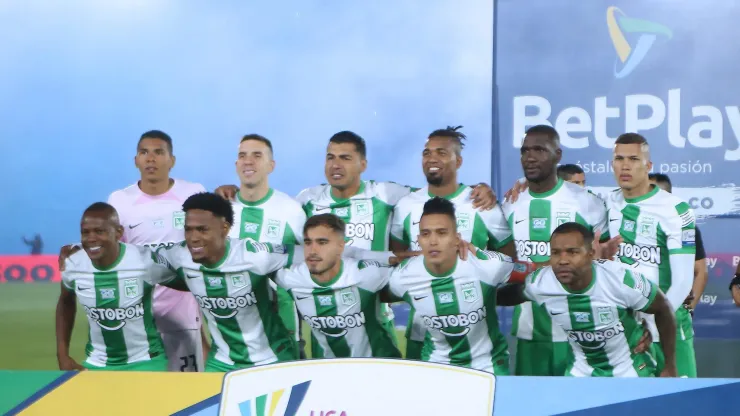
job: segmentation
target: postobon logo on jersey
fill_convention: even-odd
[[[219,319],[228,319],[233,317],[238,313],[238,309],[251,306],[257,303],[257,299],[254,292],[251,292],[244,295],[235,297],[215,297],[195,296],[200,307],[209,311],[210,314]],[[224,315],[214,312],[214,310],[220,310],[227,313]]]
[[[516,248],[519,259],[532,256],[550,256],[550,242],[523,240],[516,240]]]
[[[374,229],[375,225],[371,223],[347,223],[346,226],[345,234],[347,238],[356,238],[361,239],[372,240],[374,235]]]
[[[627,243],[621,243],[617,255],[620,257],[626,257],[641,262],[646,263],[644,262],[660,265],[661,263],[661,251],[660,247],[652,246],[644,246]]]
[[[126,320],[140,318],[144,316],[144,309],[143,304],[140,303],[136,305],[123,308],[93,308],[85,306],[85,312],[88,318],[94,320],[103,330],[114,331],[122,328],[126,325]],[[115,326],[108,326],[100,321],[119,321]]]
[[[465,336],[470,330],[470,326],[484,320],[487,315],[486,307],[482,307],[474,311],[467,313],[449,315],[433,316],[422,316],[423,322],[428,328],[440,330],[446,336],[458,337]],[[461,332],[449,332],[447,328],[462,328]]]
[[[346,335],[349,329],[360,327],[364,325],[366,321],[364,312],[361,312],[349,315],[325,316],[304,316],[304,320],[312,328],[318,330],[326,336],[335,337],[340,337]],[[333,331],[325,331],[328,329]]]
[[[620,334],[624,333],[625,329],[621,322],[617,322],[617,324],[612,327],[603,330],[587,331],[581,331],[571,330],[567,331],[569,339],[579,344],[583,349],[592,350],[603,348],[608,340]]]

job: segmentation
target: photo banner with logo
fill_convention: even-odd
[[[695,329],[698,337],[721,338],[736,337],[738,333],[730,328],[740,322],[727,287],[740,257],[740,233],[726,231],[740,229],[740,109],[737,91],[740,55],[728,52],[725,39],[738,39],[740,30],[733,22],[740,17],[740,11],[734,2],[711,0],[700,2],[674,1],[599,0],[595,1],[499,0],[496,8],[495,77],[496,92],[494,118],[493,184],[503,193],[522,175],[519,153],[525,130],[533,125],[548,123],[559,131],[563,153],[562,162],[580,165],[585,172],[588,186],[596,193],[603,195],[616,187],[611,161],[614,139],[624,132],[639,132],[650,142],[653,172],[668,174],[674,186],[673,193],[685,200],[696,214],[707,254],[710,280],[696,312]]]

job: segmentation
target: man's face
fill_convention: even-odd
[[[327,181],[331,186],[341,190],[349,188],[359,183],[362,174],[365,170],[367,166],[367,162],[357,150],[356,146],[352,143],[336,143],[330,142],[327,149],[325,164],[325,174]]]
[[[582,187],[586,187],[586,182],[585,173],[575,173],[577,174],[572,174],[568,180],[566,181],[573,183]]]
[[[561,150],[555,147],[554,140],[545,135],[537,133],[527,135],[524,140],[520,150],[522,167],[525,177],[528,181],[536,183],[541,182],[552,175],[561,158]]]
[[[422,165],[428,184],[433,185],[438,185],[447,184],[455,178],[456,172],[462,164],[462,157],[457,155],[458,145],[453,138],[441,137],[432,137],[427,140],[422,156]]]
[[[117,218],[107,218],[107,216],[99,213],[91,212],[84,215],[81,221],[81,242],[83,248],[91,260],[98,260],[115,251],[124,231],[118,222]]]
[[[551,254],[549,263],[552,267],[557,279],[564,285],[569,285],[576,283],[586,275],[591,265],[594,253],[592,248],[584,246],[584,241],[582,235],[576,232],[561,234],[554,234],[550,242],[551,248]]]
[[[315,275],[323,273],[333,268],[341,259],[345,245],[344,236],[329,227],[324,225],[321,225],[308,229],[304,235],[304,255],[306,264],[310,272]]]
[[[218,255],[224,247],[230,226],[225,220],[216,216],[209,211],[193,209],[186,212],[185,223],[185,240],[193,261],[197,263],[207,263],[218,261]]]
[[[648,182],[648,178],[649,172],[652,167],[652,163],[646,159],[646,156],[642,150],[642,145],[638,144],[616,144],[613,155],[613,166],[615,177],[620,188],[627,190],[637,188]]]
[[[270,148],[264,143],[257,140],[247,140],[240,143],[238,150],[238,157],[236,163],[236,170],[242,185],[250,188],[263,184],[269,174],[273,172],[275,165]]]
[[[170,152],[167,143],[161,139],[151,138],[144,138],[139,143],[137,149],[137,154],[135,157],[135,166],[139,169],[142,179],[149,180],[168,180],[169,174],[175,163],[175,158]]]
[[[418,242],[425,258],[428,263],[437,265],[451,263],[457,256],[460,237],[456,230],[456,223],[454,219],[442,214],[430,214],[422,216],[420,221],[419,228]]]

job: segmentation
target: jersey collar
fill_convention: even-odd
[[[125,254],[126,250],[126,246],[122,243],[118,242],[119,248],[119,253],[116,259],[110,266],[98,268],[93,263],[93,266],[96,270],[101,271],[109,271],[116,267],[121,261],[123,258]]]
[[[424,263],[425,270],[432,276],[436,278],[443,278],[447,277],[451,275],[455,272],[458,261],[456,257],[456,261],[455,263],[450,270],[440,274],[438,274],[432,271],[427,267],[426,262],[422,262]]]
[[[338,198],[334,196],[332,190],[331,186],[330,186],[329,190],[329,194],[330,198],[335,202],[331,205],[339,204],[343,204],[348,202],[351,198],[364,192],[366,187],[365,181],[361,181],[360,186],[358,189],[357,193],[353,195],[348,198]]]
[[[625,202],[634,204],[645,200],[653,196],[659,192],[660,188],[657,186],[653,184],[651,184],[651,190],[647,193],[641,196],[640,196],[633,198],[626,198],[625,196]]]
[[[540,193],[536,193],[532,192],[530,187],[529,194],[534,198],[545,198],[550,196],[557,192],[562,186],[564,182],[562,178],[558,178],[558,180],[556,184],[551,190]]]
[[[203,268],[212,270],[217,269],[225,262],[229,255],[230,251],[230,239],[227,239],[225,245],[225,249],[223,257],[217,262],[215,264],[211,265],[207,265],[203,264],[202,267]]]
[[[237,197],[238,201],[247,206],[257,206],[262,204],[269,200],[271,196],[272,196],[274,192],[273,188],[269,188],[269,189],[266,195],[262,198],[256,201],[247,201],[243,199],[240,193],[241,192],[237,192]]]
[[[456,190],[452,193],[448,195],[442,196],[440,196],[441,198],[449,200],[453,199],[461,194],[466,187],[464,184],[460,183],[458,186],[457,190]],[[430,193],[428,186],[427,188],[428,197],[433,198],[437,196]]]
[[[342,260],[340,260],[340,267],[338,273],[331,279],[327,282],[321,282],[315,279],[313,275],[309,273],[313,282],[320,286],[325,287],[327,287],[333,285],[342,276],[343,272],[344,264]]]
[[[582,294],[586,293],[593,288],[597,278],[597,272],[594,261],[593,263],[592,261],[591,268],[592,275],[592,279],[591,281],[587,287],[581,290],[571,290],[561,283],[560,282],[561,287],[569,293],[572,294]]]

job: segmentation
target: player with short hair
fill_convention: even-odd
[[[249,238],[265,243],[294,245],[302,243],[302,230],[307,216],[298,202],[286,194],[269,186],[269,177],[275,167],[273,147],[270,140],[258,134],[246,134],[241,140],[235,165],[240,181],[240,187],[232,204],[234,211],[234,227],[230,229],[229,238]],[[300,326],[294,301],[284,289],[275,286],[274,282],[270,280],[269,284],[277,296],[278,312],[286,328],[292,335],[296,342],[300,343]],[[303,348],[299,345],[299,350],[303,356]]]
[[[66,266],[62,274],[61,290],[56,311],[57,356],[60,370],[163,371],[167,371],[167,361],[161,339],[155,325],[152,307],[152,293],[156,284],[162,284],[174,278],[175,274],[164,260],[148,248],[119,242],[124,233],[116,209],[107,203],[99,202],[91,205],[84,212],[80,223],[82,251],[72,255],[65,260]],[[87,358],[82,365],[74,361],[69,355],[69,344],[75,320],[78,300],[83,307],[89,324],[89,340],[85,349]]]
[[[708,274],[705,249],[704,249],[702,236],[699,227],[695,226],[696,250],[694,266],[694,281],[691,292],[684,302],[684,306],[688,308],[692,314],[705,290],[708,278]],[[649,181],[668,193],[672,193],[672,184],[668,175],[657,173],[649,173]]]
[[[637,133],[625,133],[617,138],[613,153],[614,174],[620,188],[608,194],[606,201],[608,210],[610,235],[621,235],[622,239],[616,258],[623,263],[634,266],[636,270],[659,286],[675,311],[677,324],[676,361],[679,377],[696,377],[696,363],[693,342],[694,335],[691,314],[682,305],[692,289],[695,254],[695,220],[694,213],[686,202],[650,183],[648,174],[652,166],[647,139]],[[646,316],[657,345],[666,341],[658,337],[651,315]],[[663,355],[657,347],[658,372],[663,368]]]
[[[580,377],[650,377],[654,375],[655,362],[648,352],[643,352],[640,346],[644,331],[634,311],[641,311],[653,316],[659,333],[664,341],[661,346],[666,362],[660,372],[660,377],[675,377],[677,373],[675,354],[676,325],[670,304],[657,286],[635,269],[613,261],[594,259],[593,232],[583,224],[570,222],[559,225],[553,232],[550,243],[551,253],[548,266],[538,269],[525,279],[525,285],[519,285],[519,301],[529,299],[544,307],[557,325],[564,329],[575,354],[575,359],[568,367],[566,375]]]
[[[581,167],[575,164],[564,164],[557,167],[557,176],[565,181],[573,183],[582,187],[586,187],[586,180],[585,173]]]
[[[176,161],[171,137],[162,131],[152,130],[141,135],[137,145],[137,153],[134,161],[141,174],[139,182],[110,194],[107,202],[118,210],[124,231],[122,241],[132,244],[149,246],[153,249],[164,246],[171,246],[183,240],[185,214],[180,208],[187,197],[206,190],[201,184],[170,178],[170,172]],[[170,371],[202,371],[208,343],[201,331],[200,313],[196,301],[190,294],[159,286],[154,290],[154,317],[167,353]]]
[[[304,228],[304,249],[305,263],[277,272],[276,283],[293,296],[304,320],[311,329],[314,341],[312,352],[313,358],[376,357],[402,358],[394,340],[394,329],[385,325],[378,292],[387,285],[390,268],[374,261],[342,259],[345,246],[345,222],[331,213],[314,215],[306,221]]]
[[[521,193],[516,201],[504,201],[502,208],[514,236],[518,260],[528,262],[540,267],[546,265],[550,258],[550,240],[552,232],[558,225],[569,222],[577,222],[599,233],[603,241],[608,240],[607,211],[603,200],[582,187],[563,180],[557,165],[562,156],[558,132],[548,125],[537,125],[527,130],[520,152],[522,169],[529,186],[528,191]],[[544,307],[532,302],[525,302],[515,307],[512,322],[511,334],[517,338],[517,351],[515,361],[515,374],[530,376],[562,376],[573,354],[566,334],[553,320]]]
[[[404,260],[398,268],[392,272],[389,283],[389,293],[396,299],[403,299],[411,305],[418,319],[427,331],[420,357],[424,361],[457,365],[502,375],[508,374],[509,361],[501,359],[506,349],[506,341],[500,332],[498,319],[495,313],[497,288],[508,282],[515,264],[510,257],[495,252],[476,249],[476,255],[464,260],[458,258],[458,248],[461,240],[459,219],[453,201],[435,196],[424,203],[418,226],[419,234],[415,240],[421,248],[423,255]]]

